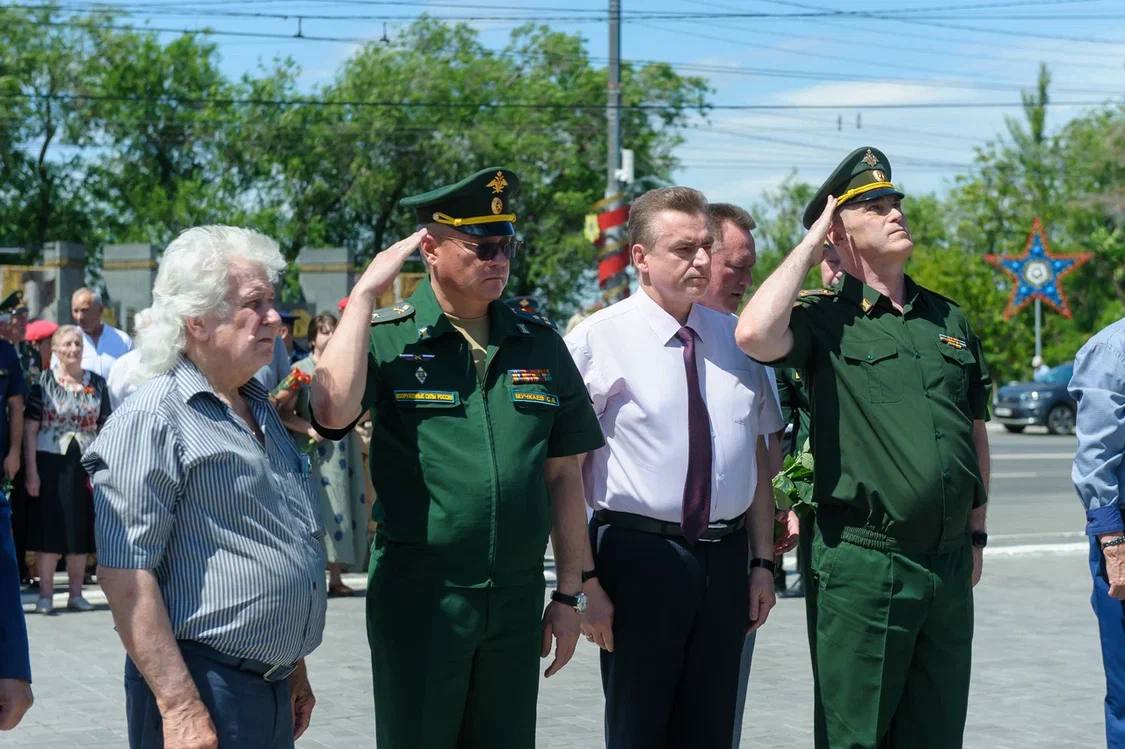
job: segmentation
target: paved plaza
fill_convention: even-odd
[[[984,580],[976,590],[976,630],[973,681],[965,746],[986,749],[1103,746],[1102,715],[1103,680],[1094,621],[1088,602],[1090,585],[1081,535],[1082,514],[1068,479],[1074,439],[993,433],[995,451],[991,527],[993,542],[986,557]],[[3,747],[125,747],[122,677],[123,652],[104,603],[95,613],[28,616],[37,702],[17,731],[0,737]],[[802,601],[782,599],[759,636],[745,723],[744,747],[811,747],[811,684]],[[330,600],[324,644],[310,657],[309,672],[318,700],[311,727],[298,747],[373,747],[373,715],[362,597]],[[601,746],[601,698],[597,650],[583,639],[574,660],[565,670],[540,686],[538,746],[552,748]]]

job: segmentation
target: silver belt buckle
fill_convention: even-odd
[[[729,522],[712,522],[714,523],[709,523],[706,530],[722,530],[728,528],[730,524]],[[699,537],[698,542],[714,543],[722,541],[724,537],[709,538]]]
[[[290,665],[278,664],[269,669],[262,677],[267,683],[272,683],[281,681],[287,679],[296,669],[296,665]]]

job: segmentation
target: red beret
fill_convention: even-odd
[[[35,320],[26,326],[25,340],[31,342],[37,342],[50,337],[54,334],[59,327],[57,323],[47,320]]]

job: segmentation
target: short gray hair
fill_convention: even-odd
[[[94,303],[95,303],[100,307],[104,306],[103,298],[101,294],[98,290],[88,287],[80,287],[71,294],[71,303],[73,304],[75,299],[83,295],[89,295]]]
[[[227,295],[229,293],[231,261],[239,260],[262,269],[271,283],[275,283],[286,264],[275,241],[250,229],[213,225],[187,229],[169,244],[162,257],[153,290],[153,300],[147,324],[137,330],[137,345],[141,353],[141,378],[145,379],[165,373],[175,365],[186,346],[186,319],[213,315],[222,317],[230,313]]]
[[[707,199],[702,192],[688,187],[677,186],[650,190],[639,197],[631,204],[628,222],[628,231],[631,243],[641,245],[650,251],[658,238],[654,234],[654,221],[657,214],[667,210],[691,214],[700,214],[709,215]]]

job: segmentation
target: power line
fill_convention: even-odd
[[[868,18],[877,20],[922,23],[941,24],[936,21],[966,18],[960,14],[949,14],[948,9],[915,9],[911,11],[860,10],[850,11],[814,9],[795,13],[748,11],[703,12],[635,11],[623,13],[623,21],[648,20],[682,21],[750,19],[759,20],[806,20],[816,18]],[[361,15],[315,14],[296,12],[283,14],[258,11],[240,11],[230,10],[199,12],[176,10],[153,11],[149,9],[140,15],[159,16],[202,16],[288,20],[334,20],[413,21],[419,17],[415,14],[369,14]],[[576,15],[574,9],[566,9],[564,15],[546,16],[534,13],[503,13],[439,16],[443,21],[505,22],[603,23],[609,18],[604,12]],[[1053,14],[1022,15],[1007,13],[999,16],[969,15],[972,20],[1104,20],[1125,18],[1125,14],[1099,14],[1095,15]],[[112,9],[81,11],[58,5],[13,4],[9,6],[16,9],[113,14]],[[1096,38],[1062,37],[1074,41],[1119,45],[1120,41]],[[1015,35],[1057,39],[1059,36],[1010,31],[1003,32]],[[953,28],[1001,33],[1001,30],[977,29],[973,27],[949,25]],[[895,14],[907,14],[908,19]]]
[[[450,101],[368,100],[310,99],[305,98],[285,99],[272,99],[248,97],[137,96],[133,95],[16,93],[0,95],[0,100],[79,101],[115,101],[120,102],[231,106],[308,107],[483,109],[578,110],[605,108],[605,103],[568,102],[562,103],[486,101],[476,102]],[[962,109],[1023,107],[1023,102],[999,102],[995,101],[890,103],[865,104],[851,102],[808,104],[712,104],[700,105],[705,110],[832,110],[895,109]],[[1114,103],[1107,100],[1073,100],[1069,101],[1050,101],[1047,107],[1100,106]],[[648,111],[669,109],[667,104],[623,104],[620,109]]]
[[[1011,30],[993,29],[986,29],[963,25],[959,26],[940,23],[935,21],[899,18],[892,16],[879,16],[869,12],[857,11],[851,15],[860,17],[919,25],[965,30],[1018,37],[1073,41],[1084,43],[1120,45],[1123,41],[1092,37],[1078,37],[1055,34],[1041,34],[1034,32],[1023,32]],[[810,12],[833,13],[832,9],[821,6],[794,0],[762,0],[770,4],[806,9]]]

